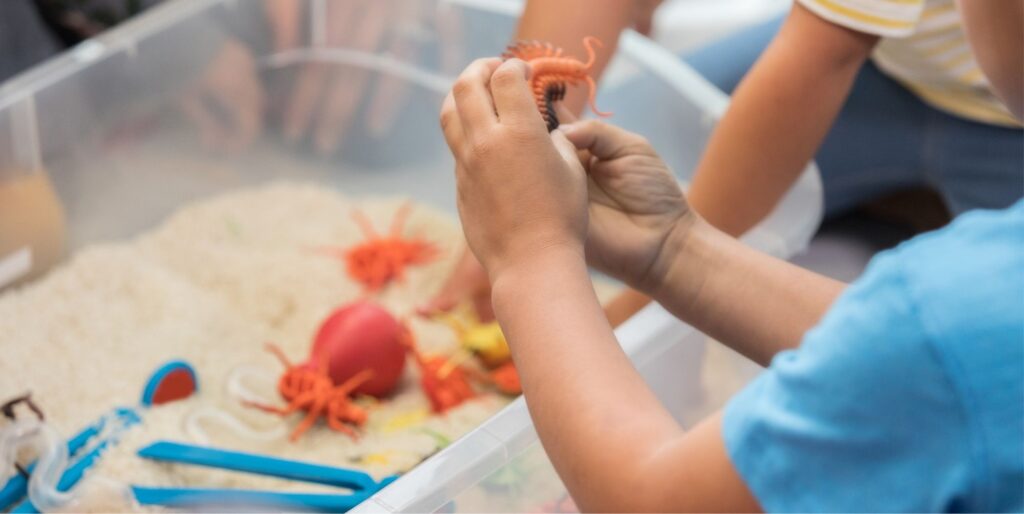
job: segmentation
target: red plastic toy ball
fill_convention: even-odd
[[[383,397],[391,393],[395,388],[404,370],[406,349],[401,342],[405,327],[387,311],[378,305],[368,302],[356,302],[335,310],[322,324],[315,338],[309,365],[316,366],[326,354],[329,375],[335,384],[341,384],[366,368],[374,371],[373,377],[355,390],[354,393]]]

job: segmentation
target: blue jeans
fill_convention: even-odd
[[[975,208],[1007,208],[1024,195],[1024,131],[979,123],[956,117],[929,106],[897,82],[883,74],[870,61],[860,71],[849,97],[815,157],[824,184],[826,217],[841,213],[861,203],[898,190],[927,186],[939,192],[953,215]],[[777,32],[782,22],[781,18],[733,34],[684,56],[684,60],[726,93],[732,92]]]

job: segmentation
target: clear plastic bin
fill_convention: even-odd
[[[335,186],[349,193],[403,194],[455,214],[453,164],[438,127],[437,110],[454,76],[474,58],[497,55],[509,41],[519,3],[499,0],[303,0],[298,46],[277,52],[262,12],[264,2],[233,0],[173,0],[0,86],[0,289],[39,276],[84,244],[128,238],[150,228],[185,203],[238,188],[281,179],[311,180]],[[522,398],[361,505],[361,510],[430,511],[447,506],[472,510],[532,510],[564,492],[539,446]],[[683,181],[688,178],[727,99],[674,56],[636,34],[627,34],[598,96],[598,106],[616,113],[610,121],[647,136]],[[705,337],[653,305],[617,330],[620,341],[673,413],[685,424],[712,406],[701,382]],[[269,106],[259,138],[243,150],[225,152],[204,145],[182,108],[233,41],[250,51]],[[339,81],[362,80],[367,84],[335,152],[319,152],[311,142],[285,143],[275,108],[311,66]],[[784,258],[802,249],[821,217],[821,190],[812,165],[772,215],[746,237],[750,244]],[[390,10],[382,37],[369,42],[352,42],[349,34],[359,32],[368,5]],[[346,19],[327,15],[350,5],[360,6]],[[749,371],[734,371],[738,384],[747,379]],[[547,476],[545,488],[525,487]]]

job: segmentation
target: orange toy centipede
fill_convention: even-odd
[[[537,107],[547,125],[549,132],[558,127],[559,123],[554,107],[554,103],[563,100],[568,86],[574,86],[584,82],[589,88],[588,102],[592,111],[599,116],[606,117],[612,114],[599,111],[596,107],[595,101],[597,86],[590,74],[591,69],[596,59],[594,47],[604,46],[597,38],[588,36],[582,40],[589,56],[586,63],[572,57],[563,56],[563,49],[556,47],[551,44],[538,41],[521,41],[508,47],[502,55],[503,60],[518,58],[527,62],[531,69],[531,84]]]

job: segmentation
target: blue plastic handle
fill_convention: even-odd
[[[171,508],[204,510],[217,509],[228,509],[233,511],[241,509],[321,512],[346,512],[367,499],[373,492],[363,492],[348,495],[313,493],[289,493],[224,489],[149,488],[135,486],[133,490],[136,500],[143,505],[157,505]]]
[[[369,475],[363,472],[347,469],[246,453],[164,441],[160,441],[138,451],[140,457],[160,461],[181,463],[237,471],[346,488],[356,491],[367,491],[379,489],[379,484]]]
[[[200,508],[204,510],[220,508],[252,508],[323,512],[345,512],[362,502],[397,478],[392,476],[377,482],[369,475],[360,471],[252,454],[165,441],[160,441],[138,451],[139,456],[159,461],[197,465],[321,484],[351,489],[352,494],[302,493],[223,489],[132,487],[139,504],[179,508]]]
[[[19,473],[10,479],[8,481],[0,491],[0,511],[5,511],[12,505],[22,500],[27,493],[27,488],[28,482],[27,478]],[[80,450],[88,440],[97,435],[102,425],[102,419],[101,421],[87,427],[81,431],[68,442],[68,454],[72,456]],[[27,472],[31,473],[35,466],[35,461],[26,467]]]
[[[66,469],[57,484],[57,490],[63,492],[67,491],[79,482],[87,469],[93,465],[100,455],[110,444],[111,440],[104,440],[97,444],[94,448],[84,455],[72,465]],[[31,501],[24,501],[11,510],[12,513],[38,513],[39,511]]]
[[[101,441],[91,450],[80,457],[76,455],[91,439],[100,433],[107,418],[104,417],[82,430],[67,442],[68,452],[74,463],[65,471],[58,483],[58,491],[65,491],[74,486],[81,478],[85,471],[95,462],[102,450],[111,444],[110,439]],[[0,491],[0,511],[5,510],[24,499],[27,492],[28,480],[20,474],[11,478]],[[137,424],[140,420],[138,413],[132,408],[118,408],[113,411],[119,421],[126,426]],[[28,502],[24,502],[11,512],[35,512],[35,508]],[[25,469],[30,473],[35,469],[35,461]]]

